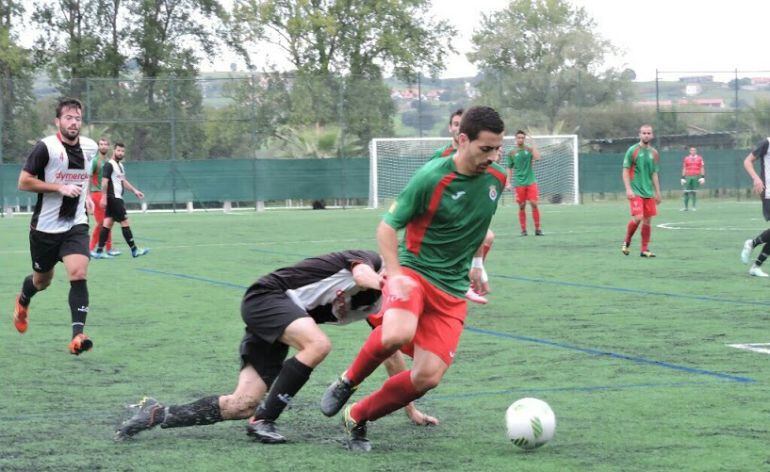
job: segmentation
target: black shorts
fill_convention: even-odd
[[[75,254],[79,254],[89,257],[89,228],[87,224],[80,224],[74,226],[69,230],[63,233],[48,233],[35,230],[31,230],[29,235],[30,245],[30,251],[33,270],[40,273],[46,273],[53,269],[56,263],[63,260],[63,257]]]
[[[770,199],[762,198],[762,203],[763,215],[766,221],[770,221]]]
[[[252,365],[269,388],[277,375],[288,353],[289,346],[279,341],[286,328],[297,319],[309,316],[306,311],[296,304],[282,291],[256,286],[249,289],[244,297],[241,307],[242,320],[246,323],[246,332],[240,344],[241,368],[248,364]]]
[[[105,215],[110,218],[117,222],[124,222],[127,218],[124,201],[122,199],[113,197],[108,197]]]

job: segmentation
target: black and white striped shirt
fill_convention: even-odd
[[[763,199],[770,199],[770,190],[767,185],[770,181],[770,136],[760,142],[752,153],[756,159],[760,161],[761,168],[760,177],[765,187],[763,194]]]
[[[363,289],[357,286],[352,275],[353,267],[358,264],[366,264],[376,271],[381,269],[382,261],[377,252],[365,250],[345,250],[306,259],[292,266],[279,269],[259,279],[249,290],[281,290],[296,304],[303,309],[318,323],[335,323],[344,324],[363,319],[370,314],[380,311],[381,291],[373,289]]]
[[[36,144],[23,166],[23,170],[43,181],[48,183],[69,184],[79,186],[83,189],[79,197],[65,197],[57,192],[39,193],[31,221],[31,228],[45,233],[64,233],[79,224],[89,224],[86,212],[86,201],[93,160],[98,150],[97,143],[86,137],[81,136],[77,145],[70,145],[63,142],[59,133],[43,139]]]

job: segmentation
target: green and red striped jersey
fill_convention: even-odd
[[[90,181],[90,188],[89,186],[91,192],[100,192],[102,188],[103,165],[104,161],[98,158],[94,158],[92,166],[92,173]]]
[[[406,228],[405,234],[399,246],[399,260],[402,265],[418,272],[440,289],[455,296],[463,297],[469,286],[468,274],[473,255],[481,244],[495,212],[505,184],[506,176],[503,168],[493,163],[483,175],[469,176],[458,173],[453,159],[436,159],[430,161],[417,171],[384,216],[383,221],[397,230]]]
[[[523,147],[518,147],[507,154],[506,159],[506,166],[514,170],[513,174],[515,186],[525,186],[530,185],[536,182],[532,164],[533,160],[533,155],[530,147],[525,146]]]
[[[447,145],[436,150],[432,156],[431,160],[438,158],[450,157],[456,153],[457,149],[453,147],[453,142]]]
[[[638,143],[628,148],[623,163],[623,167],[629,169],[632,190],[635,195],[645,198],[651,198],[655,196],[652,175],[659,172],[659,154],[652,146],[643,147]]]

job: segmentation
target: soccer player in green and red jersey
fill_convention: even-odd
[[[105,210],[99,206],[102,198],[102,170],[104,163],[108,160],[106,159],[109,149],[109,140],[103,136],[98,142],[98,153],[93,162],[92,170],[92,175],[90,181],[90,197],[94,204],[93,215],[96,223],[90,241],[90,252],[94,252],[99,240],[99,236],[105,215]],[[109,256],[115,256],[120,255],[120,251],[112,251],[111,232],[108,236],[105,247]]]
[[[464,110],[461,108],[454,111],[450,116],[448,128],[453,141],[449,144],[436,150],[431,159],[453,157],[459,147],[458,140],[460,124],[462,116]],[[495,236],[492,230],[488,230],[483,243],[482,262],[484,262],[493,245]],[[487,298],[475,292],[472,287],[468,289],[465,295],[467,299],[475,303],[482,304],[488,304]],[[486,273],[482,266],[483,277],[486,278]]]
[[[533,163],[541,158],[537,147],[525,145],[526,133],[519,129],[516,133],[516,148],[509,152],[506,158],[507,176],[506,189],[510,189],[514,182],[516,201],[519,206],[519,219],[522,237],[527,235],[526,214],[526,203],[529,202],[535,227],[535,236],[543,236],[540,223],[540,215],[538,205],[538,188],[533,169]]]
[[[622,253],[627,256],[630,252],[629,247],[633,236],[641,222],[642,228],[641,257],[651,258],[656,256],[649,249],[649,245],[651,233],[651,220],[657,213],[657,206],[661,201],[661,196],[658,176],[659,168],[659,154],[650,144],[653,137],[653,130],[651,125],[646,124],[640,127],[640,142],[631,146],[627,151],[624,158],[622,177],[630,204],[631,212],[631,219],[627,226],[627,233],[621,248]]]
[[[458,152],[451,158],[433,160],[418,170],[390,208],[377,228],[378,245],[384,261],[387,280],[383,289],[383,305],[379,314],[369,318],[375,328],[348,369],[326,390],[321,401],[321,411],[328,416],[336,415],[356,389],[382,362],[399,349],[412,352],[414,360],[412,369],[393,376],[377,391],[345,409],[343,421],[348,435],[348,448],[367,452],[372,448],[366,437],[366,424],[401,408],[437,386],[455,357],[467,310],[464,295],[470,283],[483,296],[489,289],[488,283],[483,281],[480,266],[483,241],[505,185],[505,171],[496,163],[503,140],[504,124],[497,112],[490,107],[473,107],[463,114],[460,127]],[[397,231],[404,228],[404,239],[398,243]]]
[[[705,183],[705,165],[702,157],[698,155],[696,147],[690,147],[689,154],[683,158],[681,185],[685,187],[683,193],[684,206],[681,211],[688,211],[688,207],[689,199],[692,198],[692,209],[696,212],[696,202],[697,188],[701,185]]]
[[[461,108],[454,111],[450,116],[448,128],[450,134],[452,138],[452,142],[436,150],[431,158],[431,160],[438,158],[450,157],[455,154],[459,146],[458,137],[461,118],[464,110]]]

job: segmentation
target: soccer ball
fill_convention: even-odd
[[[549,442],[554,436],[556,425],[555,414],[547,403],[535,398],[522,398],[513,403],[506,411],[506,424],[508,437],[517,446],[528,450],[537,448]]]

